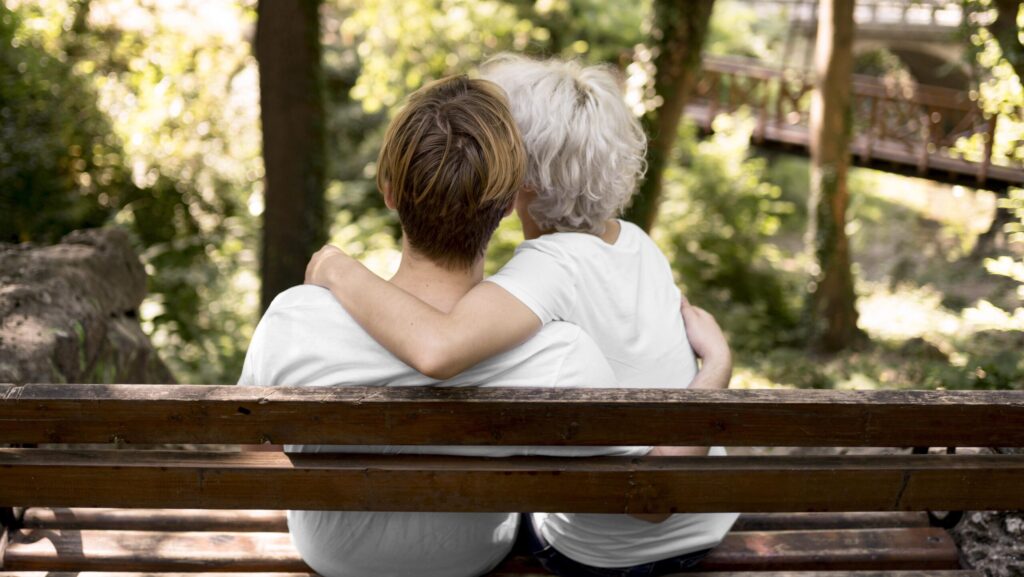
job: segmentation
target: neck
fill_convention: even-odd
[[[608,244],[615,244],[621,231],[621,225],[617,219],[611,219],[606,221],[604,229],[601,233],[597,233],[582,231],[586,234],[591,234],[600,238]],[[558,231],[551,229],[542,229],[530,218],[527,220],[522,218],[522,227],[525,240],[532,240],[544,235],[553,233]]]
[[[402,258],[396,274],[390,279],[391,283],[443,312],[450,312],[463,296],[483,279],[483,259],[478,259],[471,267],[463,269],[448,269],[420,254],[403,239]]]

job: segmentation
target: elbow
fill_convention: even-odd
[[[435,380],[444,381],[453,378],[463,371],[465,367],[461,367],[452,357],[443,346],[435,344],[422,350],[412,360],[412,368],[424,375]]]
[[[448,367],[443,363],[432,360],[429,360],[422,363],[418,363],[418,366],[412,367],[422,374],[432,379],[440,381],[445,381],[454,377],[461,372]]]

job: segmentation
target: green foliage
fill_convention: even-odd
[[[52,241],[71,229],[114,222],[133,231],[151,279],[150,294],[140,313],[145,328],[182,382],[231,382],[236,378],[257,314],[257,261],[262,194],[257,76],[249,38],[256,15],[254,2],[125,2],[118,0],[14,0],[0,6],[0,230],[6,240]],[[827,358],[808,357],[803,350],[798,313],[805,290],[802,236],[809,179],[806,160],[787,156],[751,157],[748,124],[723,119],[715,136],[701,143],[690,128],[683,129],[666,177],[665,203],[654,236],[665,249],[690,299],[713,312],[729,333],[743,372],[762,386],[1004,388],[1024,383],[1018,326],[1024,327],[1022,307],[985,312],[1000,319],[990,327],[964,329],[962,338],[894,337],[864,351]],[[323,0],[322,12],[328,146],[327,191],[332,240],[383,274],[394,269],[399,245],[395,216],[383,206],[374,182],[376,157],[385,124],[405,96],[428,79],[469,71],[485,58],[503,49],[613,63],[625,68],[646,36],[651,3],[587,0]],[[851,177],[851,235],[855,257],[887,251],[914,263],[900,274],[862,259],[864,277],[883,269],[896,283],[938,283],[943,296],[924,305],[941,309],[965,277],[938,261],[964,253],[936,244],[936,271],[929,278],[918,270],[928,258],[915,239],[895,231],[924,219],[920,210],[891,200],[905,194],[899,183],[879,183],[855,170]],[[758,19],[746,3],[719,0],[708,40],[708,52],[780,61],[789,29],[785,19]],[[980,30],[975,37],[980,65],[989,71],[977,94],[988,111],[1003,111],[996,139],[997,163],[1018,161],[1020,85],[989,36]],[[504,220],[490,247],[486,268],[493,273],[510,255],[522,237],[516,218]],[[1024,265],[1017,254],[991,260],[989,269],[1024,286]],[[863,56],[858,69],[900,75],[902,68],[885,53]],[[981,140],[959,143],[968,157],[983,149]],[[978,300],[968,286],[959,297],[961,309]],[[893,190],[893,197],[866,197],[877,189]],[[873,285],[859,288],[863,294],[883,290]]]
[[[793,33],[788,18],[761,18],[751,4],[742,0],[717,0],[705,48],[707,54],[739,56],[771,63],[781,61],[787,38]]]
[[[44,243],[54,242],[71,229],[99,226],[132,189],[124,169],[121,145],[104,113],[97,108],[96,95],[87,78],[75,72],[73,62],[63,53],[51,54],[40,40],[22,30],[21,16],[0,3],[0,242],[34,241]]]
[[[781,200],[780,188],[765,181],[765,160],[749,156],[750,123],[723,116],[716,121],[716,133],[704,142],[694,140],[692,127],[684,127],[675,149],[677,157],[666,173],[665,196],[654,235],[662,244],[689,298],[712,312],[729,331],[733,346],[742,349],[767,349],[781,344],[799,342],[799,277],[783,270],[782,254],[771,242],[782,217],[794,211],[792,203]]]
[[[1020,166],[1024,161],[1024,83],[1001,50],[999,43],[989,30],[972,23],[965,31],[969,41],[966,45],[971,66],[980,66],[984,73],[980,75],[976,92],[972,91],[971,98],[979,102],[987,115],[1000,114],[992,147],[992,163],[997,164],[1008,164]],[[970,23],[990,21],[995,17],[995,6],[986,0],[964,0],[964,7],[971,16],[964,21]],[[976,161],[983,157],[986,144],[984,134],[975,134],[956,143],[956,149],[967,158]],[[1018,14],[1018,23],[1022,22]]]
[[[13,50],[0,52],[5,59],[17,59],[25,101],[18,110],[42,110],[51,120],[16,124],[2,141],[17,146],[36,140],[51,143],[37,154],[36,163],[53,163],[55,176],[48,181],[35,177],[26,193],[43,208],[36,220],[15,214],[18,224],[28,230],[18,236],[50,241],[72,229],[114,223],[132,230],[150,278],[149,297],[139,313],[144,327],[180,380],[192,382],[231,382],[237,377],[255,315],[254,305],[256,228],[252,215],[244,209],[254,191],[258,196],[261,173],[255,65],[241,27],[252,20],[252,12],[221,3],[185,6],[162,3],[129,6],[105,1],[78,2],[42,0],[20,3],[14,15],[4,14],[5,31],[14,30]],[[33,162],[19,159],[13,165],[19,170],[34,169]],[[33,202],[18,200],[18,208],[33,209]],[[77,218],[57,218],[50,215],[71,214]],[[46,99],[44,88],[58,98]],[[4,81],[2,90],[17,84]],[[194,17],[206,23],[197,27]]]

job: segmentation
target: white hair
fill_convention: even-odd
[[[644,157],[647,141],[639,122],[624,101],[618,72],[610,66],[581,66],[578,62],[555,59],[539,61],[512,54],[501,54],[487,61],[481,68],[482,76],[500,86],[508,93],[512,115],[523,137],[528,157],[526,185],[536,190],[537,197],[529,207],[530,214],[541,228],[568,231],[603,232],[606,220],[619,215],[628,203],[646,166]]]

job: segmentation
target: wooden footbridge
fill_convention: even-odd
[[[852,153],[856,165],[952,183],[998,190],[1013,186],[1024,186],[1024,164],[1011,162],[993,154],[993,144],[1001,115],[986,115],[967,92],[939,87],[890,82],[880,78],[855,75],[851,87],[854,95]],[[812,74],[808,71],[770,66],[747,59],[708,56],[703,63],[703,72],[685,113],[702,129],[710,132],[715,116],[747,108],[756,120],[752,139],[760,146],[777,147],[807,153],[810,140],[808,125],[811,98],[814,87]],[[983,150],[972,152],[958,146],[971,139],[981,139]]]

